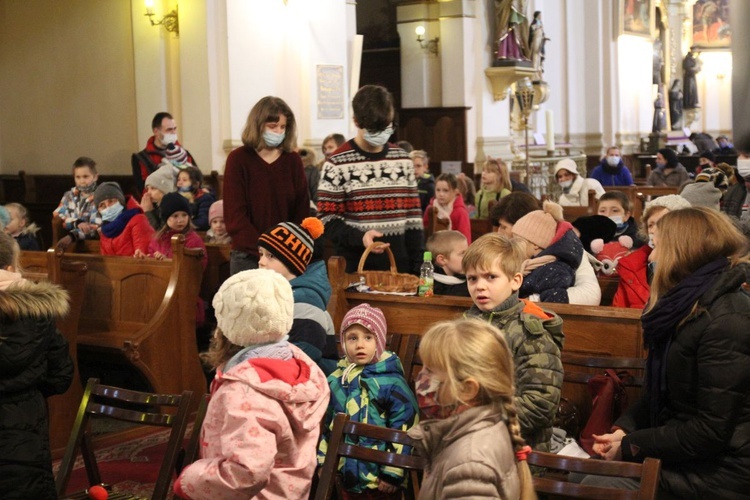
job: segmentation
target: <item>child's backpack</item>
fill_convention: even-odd
[[[627,395],[624,382],[630,375],[624,371],[619,373],[611,369],[607,369],[604,374],[594,376],[588,382],[588,388],[592,398],[592,410],[589,418],[580,436],[580,444],[590,455],[594,456],[593,447],[594,441],[593,434],[600,435],[609,433],[613,424],[628,405]]]

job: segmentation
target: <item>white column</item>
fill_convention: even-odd
[[[397,6],[397,28],[400,37],[401,67],[401,103],[403,108],[417,108],[447,106],[441,97],[441,62],[445,56],[445,38],[438,17],[438,4],[425,2]],[[419,25],[425,29],[423,44],[438,37],[437,47],[439,54],[434,54],[423,48],[417,40],[416,29]],[[456,71],[453,75],[456,80],[455,76],[462,73]]]

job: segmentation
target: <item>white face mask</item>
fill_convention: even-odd
[[[101,216],[103,221],[110,222],[116,219],[124,209],[124,206],[118,202],[100,211]]]
[[[171,133],[173,134],[164,134],[162,141],[165,146],[172,144],[172,145],[176,144],[177,140],[177,134]]]
[[[620,164],[619,163],[620,161],[620,157],[616,156],[608,156],[607,155],[606,160],[610,167],[615,167]]]
[[[611,220],[617,225],[618,229],[619,229],[625,226],[624,225],[622,216],[611,216],[610,219]]]
[[[265,130],[263,134],[263,140],[269,148],[275,148],[281,145],[285,138],[285,133],[277,133],[270,130]]]
[[[571,187],[573,183],[573,180],[565,180],[567,181],[562,181],[559,183],[560,185],[563,189],[567,189]]]
[[[387,128],[381,131],[373,133],[365,130],[364,136],[364,140],[374,147],[377,147],[385,145],[390,137],[394,133],[394,129],[392,125],[389,125]]]
[[[746,180],[750,178],[750,159],[738,158],[737,161],[737,168],[738,172],[742,178]]]

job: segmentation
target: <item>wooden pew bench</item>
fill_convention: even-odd
[[[86,290],[78,338],[79,356],[96,359],[112,357],[113,361],[130,365],[141,374],[148,384],[151,391],[158,393],[179,393],[186,389],[202,394],[206,389],[206,382],[198,356],[195,334],[196,305],[202,273],[201,268],[202,250],[184,248],[184,237],[180,235],[172,238],[173,259],[164,261],[92,254],[65,254],[64,258],[84,262],[87,266]]]

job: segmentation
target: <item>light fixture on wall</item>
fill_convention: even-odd
[[[417,36],[417,42],[420,44],[421,48],[432,54],[438,55],[438,46],[439,38],[437,37],[427,41],[424,40],[425,30],[424,26],[420,25],[415,28],[415,32]]]
[[[175,33],[176,36],[179,36],[179,23],[177,7],[170,12],[164,15],[161,20],[155,22],[153,18],[155,14],[153,8],[154,4],[154,0],[145,0],[146,12],[145,16],[149,18],[152,26],[157,26],[162,25],[169,32]]]

